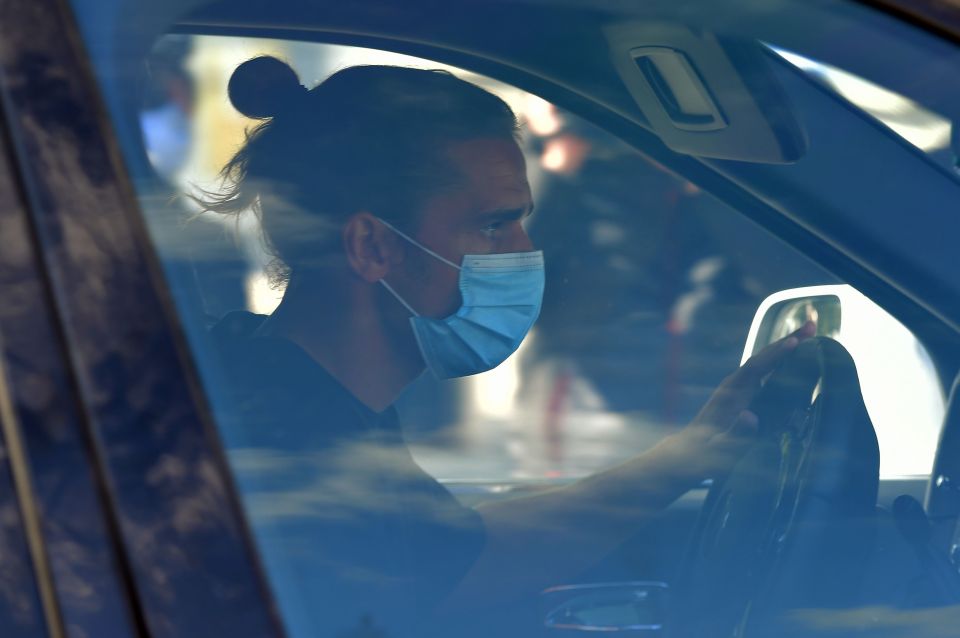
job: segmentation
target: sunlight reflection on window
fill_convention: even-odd
[[[950,143],[951,125],[950,120],[924,108],[915,102],[907,98],[859,77],[831,66],[817,62],[792,52],[769,47],[790,63],[806,72],[821,78],[847,100],[876,118],[910,143],[926,152],[930,152],[946,148]]]

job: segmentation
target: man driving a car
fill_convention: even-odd
[[[230,80],[230,99],[240,112],[262,121],[224,170],[230,188],[204,202],[208,211],[231,215],[254,206],[286,291],[278,308],[269,317],[234,312],[214,329],[234,392],[231,410],[243,430],[243,448],[257,451],[258,467],[275,460],[276,473],[246,482],[258,508],[252,516],[270,573],[282,605],[293,597],[316,601],[316,615],[301,622],[333,636],[368,618],[400,635],[468,607],[497,605],[557,584],[590,567],[688,489],[725,471],[740,454],[759,424],[748,406],[766,374],[814,328],[810,325],[761,352],[727,378],[692,423],[632,460],[564,487],[467,509],[416,464],[403,442],[392,403],[426,368],[441,379],[477,374],[496,367],[516,350],[540,313],[546,261],[528,237],[523,223],[534,208],[515,117],[506,102],[480,88],[444,72],[380,66],[346,68],[308,91],[286,63],[265,56],[243,63]]]

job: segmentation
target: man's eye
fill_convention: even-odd
[[[495,222],[485,226],[482,230],[485,234],[492,235],[499,231],[503,228],[503,222]]]

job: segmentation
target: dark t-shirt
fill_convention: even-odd
[[[291,636],[342,636],[370,621],[391,636],[416,635],[426,628],[414,629],[444,595],[452,591],[481,550],[485,536],[479,514],[459,504],[449,492],[416,464],[404,443],[394,409],[375,413],[352,395],[297,345],[281,338],[253,336],[264,317],[247,313],[230,313],[213,330],[227,391],[214,398],[220,429],[274,595]]]

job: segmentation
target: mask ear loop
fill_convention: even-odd
[[[381,223],[404,239],[440,261],[460,271],[462,267],[443,257],[434,251],[430,249],[398,229],[388,222],[378,217],[376,217]]]
[[[461,267],[448,260],[401,231],[388,222],[378,217],[376,219],[388,228],[407,241],[435,258],[459,271]],[[382,278],[378,280],[415,318],[421,316],[408,302],[387,283],[385,279]]]
[[[419,317],[420,315],[382,278],[377,280],[415,317]]]

